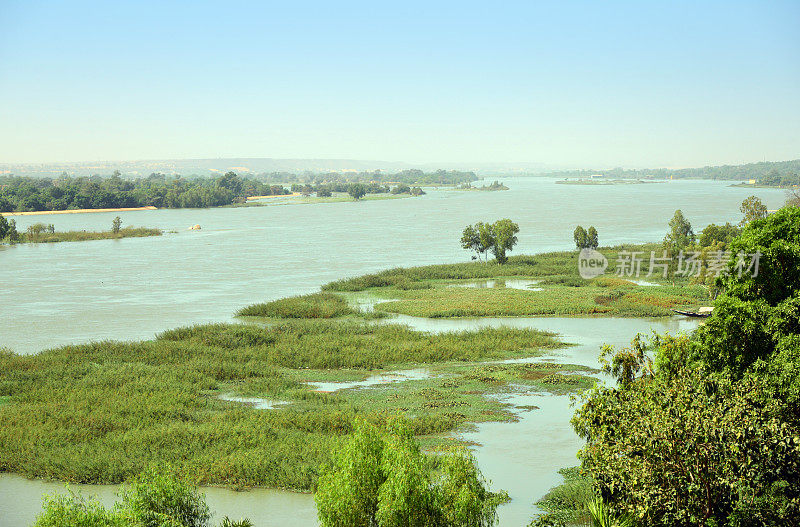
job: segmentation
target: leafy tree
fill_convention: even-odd
[[[0,240],[4,240],[8,235],[10,231],[10,226],[8,220],[2,215],[0,215]]]
[[[750,196],[741,203],[740,210],[744,216],[740,222],[740,226],[744,226],[755,220],[765,218],[768,214],[768,209],[757,196]]]
[[[669,223],[670,230],[666,236],[663,243],[665,249],[669,250],[671,255],[676,255],[681,251],[685,249],[695,241],[695,236],[690,223],[684,216],[681,210],[677,210]]]
[[[583,227],[579,225],[575,229],[573,236],[577,249],[580,250],[588,247],[588,235],[586,231]]]
[[[480,244],[479,253],[483,254],[490,250],[496,244],[496,238],[494,229],[494,225],[482,222],[478,222],[475,226],[475,228],[478,233],[480,240]]]
[[[463,231],[461,239],[461,245],[464,249],[476,252],[476,256],[473,256],[473,259],[479,258],[481,253],[481,248],[482,248],[480,236],[477,230],[474,226],[468,225]],[[1,223],[0,228],[2,228]],[[0,234],[2,234],[1,229]]]
[[[516,235],[519,231],[518,225],[509,219],[500,219],[492,225],[495,241],[492,251],[495,256],[498,263],[502,264],[508,260],[505,252],[513,250],[513,246],[517,243],[517,239]]]
[[[722,248],[727,248],[727,246],[740,232],[739,228],[729,223],[722,225],[709,224],[702,230],[697,241],[700,247],[710,247],[720,243],[722,243]]]
[[[360,183],[355,183],[348,185],[347,190],[348,194],[356,200],[361,199],[366,193],[366,189],[364,185]]]
[[[606,371],[616,377],[619,387],[599,387],[589,394],[572,421],[576,431],[588,441],[579,456],[601,495],[615,510],[634,514],[643,525],[778,526],[794,524],[800,512],[800,365],[800,209],[787,207],[768,217],[751,221],[729,245],[731,254],[726,273],[717,281],[723,291],[710,318],[691,336],[654,338],[649,347],[637,338],[629,349],[620,350],[607,364]],[[758,272],[740,272],[740,254],[760,253]]]
[[[116,217],[115,217],[112,223],[112,231],[114,234],[118,234],[121,228],[122,222],[121,218],[118,216]]]
[[[137,525],[144,527],[162,527],[166,526],[185,527],[208,527],[211,514],[202,494],[194,487],[172,476],[153,470],[148,470],[135,478],[121,490],[123,514]]]
[[[599,245],[598,235],[597,231],[594,226],[590,226],[587,232],[587,247],[592,249],[596,249]]]
[[[331,197],[332,193],[330,189],[326,187],[322,187],[318,189],[316,193],[318,198],[319,197],[324,197],[322,198]]]
[[[757,360],[765,359],[780,349],[784,350],[794,345],[794,337],[800,330],[800,208],[783,208],[766,218],[749,223],[729,246],[731,256],[727,271],[718,281],[725,293],[715,304],[714,313],[698,331],[698,336],[703,345],[696,349],[696,357],[716,370],[724,370],[740,375]],[[758,252],[758,273],[754,268],[754,256]]]
[[[673,362],[670,369],[655,375],[647,374],[632,379],[616,388],[601,388],[593,392],[572,419],[576,430],[588,442],[578,455],[596,483],[601,495],[616,511],[635,515],[644,526],[699,525],[785,525],[800,513],[800,481],[796,476],[800,471],[800,442],[797,438],[798,429],[781,421],[781,401],[770,396],[764,381],[754,376],[742,381],[706,375],[703,369]],[[671,342],[672,346],[687,347],[689,342]]]
[[[496,509],[500,499],[487,490],[483,479],[468,452],[453,453],[439,458],[427,458],[420,450],[410,430],[400,420],[392,420],[384,432],[362,421],[348,440],[334,456],[332,464],[324,468],[319,480],[315,498],[322,527],[481,527],[493,525],[496,520]]]

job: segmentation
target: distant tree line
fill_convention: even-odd
[[[338,172],[316,173],[308,172],[301,174],[285,172],[276,172],[260,174],[254,177],[261,181],[284,184],[319,185],[328,185],[339,184],[346,185],[350,183],[374,183],[382,185],[393,184],[418,185],[456,185],[481,179],[473,172],[468,172],[452,170],[438,170],[434,172],[426,172],[416,169],[411,169],[393,173],[380,171],[350,172],[344,173]]]
[[[553,172],[545,175],[562,178],[585,177],[595,174],[601,174],[610,178],[635,178],[639,179],[653,177],[662,179],[673,178],[721,179],[734,180],[743,180],[754,179],[763,184],[773,184],[761,181],[769,181],[779,178],[786,177],[795,182],[798,178],[800,173],[800,160],[777,162],[763,162],[738,165],[710,166],[698,168],[672,169],[628,169],[616,168],[608,170],[576,170]]]
[[[800,186],[800,169],[793,172],[782,172],[775,170],[771,171],[767,174],[757,179],[757,184],[766,186],[789,187]]]
[[[166,176],[162,174],[152,174],[148,177],[130,180],[122,178],[119,171],[108,177],[97,176],[73,178],[65,174],[58,178],[40,178],[5,176],[0,177],[0,212],[111,208],[153,206],[160,208],[201,208],[228,205],[237,202],[244,202],[248,196],[289,194],[289,190],[280,185],[274,185],[252,179],[243,178],[231,171],[220,177],[186,179],[179,176]]]

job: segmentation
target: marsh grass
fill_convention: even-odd
[[[23,232],[20,233],[21,237],[19,242],[24,243],[45,243],[68,242],[86,241],[106,239],[118,239],[132,237],[138,237],[159,236],[163,234],[162,230],[156,228],[134,227],[121,228],[117,233],[110,231],[69,231],[49,233],[45,232],[33,235]]]
[[[640,286],[615,273],[617,256],[621,250],[638,251],[647,255],[651,250],[660,255],[660,246],[652,244],[601,249],[610,261],[605,275],[592,280],[585,280],[578,275],[577,251],[557,252],[531,256],[524,255],[511,257],[504,266],[493,262],[471,262],[408,268],[398,268],[329,283],[323,286],[323,290],[349,295],[359,292],[371,293],[375,297],[393,299],[375,306],[376,311],[431,318],[479,317],[484,316],[561,316],[584,315],[643,317],[672,315],[671,308],[689,308],[708,301],[708,291],[702,286],[689,284],[686,278],[666,280],[658,276],[647,277],[649,261],[642,262],[642,277],[660,285],[656,287]],[[520,277],[535,277],[543,291],[528,291],[502,286],[502,280]],[[450,287],[489,278],[498,280],[498,286],[490,288]]]
[[[569,525],[587,525],[590,518],[587,506],[595,497],[592,486],[592,479],[582,474],[580,467],[561,468],[559,472],[564,478],[564,482],[553,488],[540,500],[535,504],[540,508],[548,513],[549,517]]]
[[[313,490],[320,467],[359,415],[379,423],[400,410],[390,401],[376,403],[375,393],[315,394],[302,380],[340,375],[347,377],[411,365],[473,362],[525,356],[559,345],[553,335],[535,330],[493,329],[430,336],[398,325],[372,325],[357,321],[311,320],[286,320],[269,326],[218,324],[174,329],[145,342],[102,342],[52,349],[33,356],[0,351],[0,471],[11,471],[30,476],[85,483],[118,483],[151,466],[173,465],[188,480],[200,484],[221,484],[236,487],[263,486]],[[419,435],[438,434],[465,424],[470,416],[423,407],[411,414],[413,430]],[[221,393],[277,399],[290,402],[276,410],[260,410],[218,399]]]
[[[589,282],[581,286],[541,284],[543,291],[528,291],[504,287],[482,288],[437,287],[421,290],[392,290],[391,296],[398,299],[377,304],[376,309],[388,312],[428,318],[439,318],[497,316],[557,316],[592,315],[634,317],[665,316],[672,314],[669,308],[693,307],[707,298],[707,292],[701,286],[672,286],[646,287],[629,284],[606,285],[602,282]]]
[[[356,314],[360,313],[351,307],[345,299],[335,294],[321,292],[305,295],[286,298],[264,303],[252,305],[239,310],[235,315],[242,316],[268,317],[281,318],[333,318]]]

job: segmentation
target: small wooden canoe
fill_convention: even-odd
[[[670,309],[675,313],[689,317],[694,317],[705,318],[711,315],[711,311],[703,312],[695,312],[685,311],[674,309]]]

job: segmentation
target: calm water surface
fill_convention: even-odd
[[[556,185],[552,179],[534,178],[504,179],[511,190],[498,193],[433,191],[421,198],[362,202],[197,210],[166,210],[120,213],[124,223],[178,231],[161,237],[72,243],[0,246],[0,259],[7,278],[0,290],[0,345],[21,353],[34,353],[49,347],[92,340],[149,338],[159,331],[187,324],[229,320],[236,309],[251,303],[314,291],[324,282],[391,267],[465,260],[466,254],[458,245],[465,224],[509,217],[520,223],[518,254],[571,248],[574,225],[596,225],[602,245],[660,240],[675,209],[680,208],[698,230],[708,224],[739,220],[738,203],[754,192],[773,210],[785,201],[780,190],[734,188],[725,182],[685,181],[643,185],[593,186]],[[575,464],[580,442],[569,427],[570,409],[567,398],[528,393],[508,398],[513,405],[537,405],[541,409],[521,413],[519,423],[485,423],[463,437],[481,444],[475,451],[479,466],[496,488],[506,489],[514,500],[499,510],[502,526],[525,526],[536,509],[532,503],[561,480],[556,469]],[[399,317],[399,321],[427,331],[444,331],[500,324],[545,329],[560,333],[564,340],[578,345],[553,352],[555,360],[595,366],[600,344],[626,345],[637,332],[689,330],[695,322],[674,318],[655,320],[629,319],[559,318],[440,320]],[[269,490],[239,492],[204,488],[210,505],[219,515],[248,516],[258,525],[316,526],[312,496]],[[32,481],[12,475],[0,475],[0,527],[29,525],[41,507],[41,494],[64,489],[61,484]],[[108,229],[115,213],[16,217],[19,228],[38,222],[53,223],[57,229]],[[80,486],[107,504],[113,501],[114,486]],[[188,226],[200,223],[202,231],[187,231]]]

